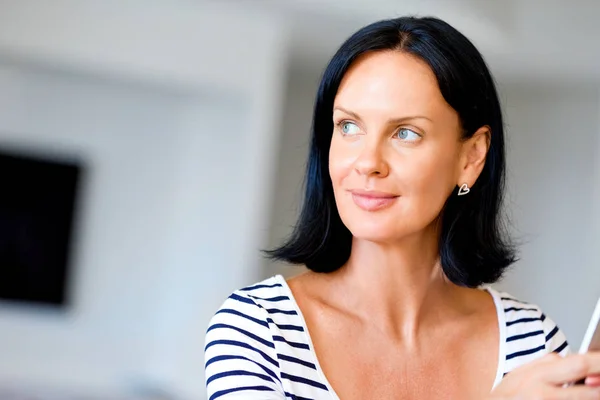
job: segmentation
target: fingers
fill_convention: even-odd
[[[555,354],[541,358],[510,373],[492,393],[491,399],[510,399],[514,398],[527,399],[532,398],[541,399],[600,400],[600,352],[563,357]],[[577,382],[586,380],[586,385],[572,385],[573,382]]]
[[[545,382],[557,385],[561,385],[565,383],[577,381],[585,378],[591,375],[600,375],[600,353],[588,353],[586,354],[574,355],[563,358],[555,359],[551,362],[545,362],[538,365],[539,372],[544,378]]]
[[[588,376],[585,382],[585,384],[589,386],[596,387],[600,388],[600,375],[591,375],[593,376]]]
[[[560,389],[556,389],[552,392],[552,396],[548,397],[553,399],[560,400],[600,400],[600,389],[595,387],[584,386],[573,386],[565,389],[561,388]]]
[[[527,364],[525,365],[528,366],[533,366],[543,364],[553,363],[563,359],[565,358],[556,353],[549,353],[542,357]]]

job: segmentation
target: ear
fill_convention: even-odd
[[[460,186],[466,183],[469,187],[473,186],[481,173],[485,164],[487,153],[490,145],[491,131],[489,126],[484,126],[479,128],[472,137],[463,142],[461,151],[460,164],[459,163],[460,169],[458,174],[459,180],[456,185]]]

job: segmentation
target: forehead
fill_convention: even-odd
[[[367,54],[358,59],[349,69],[342,80],[335,99],[335,105],[346,108],[358,113],[374,111],[388,112],[398,116],[415,113],[432,115],[438,113],[452,111],[440,92],[436,78],[429,66],[423,61],[411,55],[398,51],[381,51]]]

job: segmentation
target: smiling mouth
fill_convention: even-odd
[[[354,202],[358,207],[366,211],[377,211],[388,207],[394,204],[400,196],[388,193],[371,191],[360,191],[350,191]]]

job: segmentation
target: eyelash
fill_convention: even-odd
[[[345,136],[345,134],[343,131],[343,126],[346,124],[352,124],[358,127],[359,126],[355,123],[351,121],[347,120],[341,120],[341,121],[335,124],[338,130],[340,130]]]
[[[423,136],[414,130],[407,128],[400,128],[398,129],[397,129],[394,135],[395,136],[396,136],[403,130],[405,130],[411,132],[417,136],[419,138],[416,140],[420,140],[422,137]]]
[[[409,128],[403,127],[401,127],[396,129],[394,133],[394,137],[398,137],[397,136],[402,130],[406,130],[411,132],[418,136],[420,138],[422,138],[422,135],[414,130]],[[355,123],[349,120],[342,120],[338,122],[334,125],[338,128],[337,129],[341,131],[344,124],[349,123],[354,125],[358,127],[359,126]],[[342,134],[344,134],[343,131]]]

